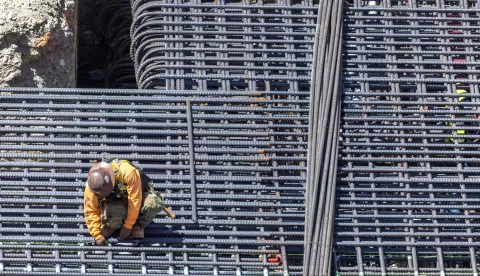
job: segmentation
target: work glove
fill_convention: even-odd
[[[107,246],[108,244],[108,243],[104,237],[102,235],[102,237],[96,240],[96,244],[99,246]]]
[[[122,240],[130,238],[131,234],[131,229],[130,229],[123,227],[122,228],[120,232],[120,240]]]

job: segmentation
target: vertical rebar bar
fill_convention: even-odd
[[[193,122],[193,118],[191,106],[191,101],[187,99],[186,104],[186,108],[188,128],[188,139],[189,157],[190,179],[191,188],[192,218],[193,223],[197,222],[197,192],[196,184],[195,167],[195,162],[194,141]]]

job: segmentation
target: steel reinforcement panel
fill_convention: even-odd
[[[336,266],[340,275],[478,275],[480,194],[479,184],[480,166],[480,131],[478,114],[479,94],[478,66],[480,39],[479,10],[478,1],[350,1],[345,4],[344,47],[344,85],[339,176],[337,196],[336,233]]]
[[[0,89],[0,275],[101,275],[105,274],[128,275],[300,275],[303,244],[305,164],[307,142],[308,92],[254,92],[127,90]],[[88,170],[92,163],[110,157],[128,159],[142,167],[153,178],[155,189],[166,194],[166,203],[177,216],[173,221],[162,212],[147,229],[145,240],[117,241],[118,233],[110,239],[110,246],[96,247],[84,224],[83,211],[83,193]]]
[[[309,91],[310,85],[316,15],[318,8],[312,0],[191,0],[167,1],[159,0],[134,0],[132,4],[133,23],[130,34],[132,39],[131,56],[134,62],[138,88],[151,88],[209,90],[230,90],[267,91],[271,90],[296,91]]]

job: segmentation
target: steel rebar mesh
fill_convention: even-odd
[[[303,0],[287,1],[226,0],[216,1],[186,0],[173,2],[138,0],[132,2],[133,21],[130,35],[132,39],[131,56],[135,64],[137,84],[140,88],[176,90],[243,91],[283,91],[271,95],[271,99],[283,100],[282,107],[299,107],[300,103],[295,100],[304,100],[307,105],[310,86],[314,34],[317,8],[312,1]],[[281,247],[282,273],[301,273],[302,265],[301,249],[294,255],[287,256],[288,248]],[[281,232],[285,230],[281,226],[277,229]],[[283,185],[281,180],[278,185]]]
[[[478,76],[479,12],[477,1],[389,1],[351,1],[346,3],[344,15],[344,91],[343,95],[339,176],[337,184],[336,247],[336,263],[339,275],[477,275],[479,192],[478,186],[479,164],[479,125],[477,108],[479,101]]]
[[[122,275],[288,275],[302,275],[301,256],[303,248],[304,199],[308,115],[308,92],[294,92],[280,98],[285,92],[252,92],[135,90],[19,89],[2,88],[0,96],[0,176],[2,183],[0,194],[0,275],[49,275],[55,273],[97,275],[112,273]],[[129,159],[139,165],[152,177],[156,189],[166,193],[166,203],[178,217],[172,221],[162,212],[146,230],[146,239],[135,242],[110,239],[112,246],[94,247],[83,220],[83,193],[87,171],[93,162],[110,157]]]
[[[222,0],[218,1],[186,0],[172,2],[166,1],[136,0],[132,2],[133,22],[131,32],[132,42],[131,55],[135,65],[138,86],[142,88],[220,90],[237,90],[260,91],[280,90],[289,91],[309,91],[310,74],[313,49],[313,38],[317,7],[309,0],[280,1],[262,0]]]

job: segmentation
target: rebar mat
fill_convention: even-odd
[[[264,0],[222,0],[216,1],[194,0],[168,1],[136,0],[132,2],[133,21],[131,31],[132,44],[131,55],[134,62],[138,87],[143,88],[230,90],[268,91],[273,90],[296,91],[308,91],[310,87],[310,77],[316,16],[318,8],[311,0],[278,1]]]
[[[303,244],[305,163],[307,142],[308,92],[257,92],[121,90],[38,89],[0,89],[0,169],[0,275],[48,275],[56,273],[63,275],[101,275],[111,273],[121,275],[287,275],[300,275]],[[166,194],[166,203],[178,217],[172,221],[163,213],[158,214],[153,224],[147,227],[144,240],[118,241],[116,233],[110,241],[112,246],[96,247],[84,224],[83,211],[83,194],[87,172],[93,162],[112,157],[131,160],[142,168],[153,179],[155,188]]]
[[[480,102],[477,76],[480,72],[477,68],[480,42],[479,7],[476,1],[388,1],[351,1],[345,4],[344,47],[344,91],[342,111],[341,150],[337,196],[335,264],[340,275],[478,275],[477,260],[479,244],[480,190],[478,184],[480,171],[478,106]]]

